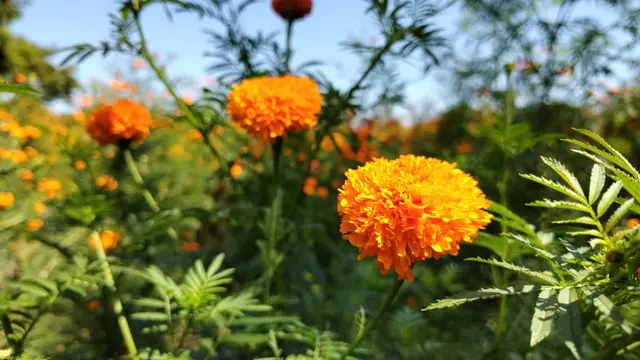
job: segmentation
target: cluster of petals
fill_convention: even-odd
[[[92,112],[87,122],[87,131],[99,144],[103,145],[114,144],[122,140],[126,140],[140,142],[144,140],[148,135],[153,122],[150,113],[142,106],[134,101],[126,100],[119,100],[112,104],[101,106]]]
[[[394,160],[375,159],[356,169],[346,171],[346,181],[339,190],[338,211],[341,216],[340,230],[344,238],[359,249],[359,260],[368,257],[376,257],[378,267],[383,275],[395,270],[399,279],[413,281],[414,275],[411,268],[414,263],[430,258],[438,259],[442,255],[457,255],[462,242],[471,242],[478,232],[490,223],[492,215],[486,211],[490,204],[474,178],[457,168],[455,164],[436,159],[410,155],[403,155]]]
[[[228,96],[227,113],[231,116],[232,121],[251,134],[267,141],[286,136],[289,131],[298,131],[310,128],[317,124],[322,105],[322,96],[316,83],[308,77],[300,77],[289,75],[284,76],[262,77],[246,79],[234,86]]]

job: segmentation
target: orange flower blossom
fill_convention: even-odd
[[[490,223],[492,215],[484,210],[491,205],[477,185],[477,181],[451,163],[432,158],[410,155],[401,155],[398,159],[390,160],[381,158],[375,159],[356,169],[346,171],[346,181],[339,190],[338,201],[338,211],[342,218],[340,228],[343,237],[359,249],[358,259],[375,256],[381,273],[386,275],[394,268],[399,278],[413,282],[414,276],[411,267],[415,262],[448,254],[457,255],[462,241],[470,243],[480,230]]]
[[[281,17],[285,20],[290,21],[294,21],[303,18],[308,15],[311,11],[313,6],[313,0],[271,0],[273,10]]]
[[[234,122],[251,134],[261,138],[265,141],[279,137],[285,136],[288,131],[303,130],[310,128],[316,125],[318,121],[317,116],[321,111],[322,99],[318,86],[314,81],[307,77],[299,77],[288,75],[283,76],[263,77],[246,79],[238,84],[234,85],[228,97],[227,112]]]
[[[110,105],[105,105],[99,107],[91,113],[87,122],[87,132],[101,145],[113,144],[121,140],[131,140],[139,142],[143,141],[149,134],[149,129],[152,125],[152,119],[150,114],[144,107],[137,103],[129,100],[120,100]]]

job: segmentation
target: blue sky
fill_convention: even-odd
[[[347,87],[357,75],[361,61],[338,45],[350,36],[366,41],[374,32],[371,20],[364,12],[366,3],[361,0],[315,0],[312,15],[297,23],[293,44],[295,50],[294,63],[314,59],[320,60],[327,64],[322,70],[338,86]],[[80,43],[95,43],[108,38],[110,30],[108,13],[117,11],[117,0],[32,0],[31,5],[25,9],[24,17],[12,24],[12,30],[42,45],[62,47]],[[216,29],[216,24],[210,20],[201,20],[191,14],[176,14],[173,22],[169,22],[160,6],[153,6],[142,15],[142,22],[151,49],[164,55],[172,54],[174,58],[169,65],[169,76],[186,76],[202,79],[211,60],[203,56],[204,52],[211,49],[203,29]],[[451,90],[436,71],[422,80],[419,68],[406,65],[401,68],[402,76],[412,82],[406,92],[409,102],[432,114],[450,103]],[[284,27],[283,21],[272,12],[269,0],[264,0],[259,4],[251,7],[241,20],[247,30],[281,31]],[[86,83],[93,79],[108,79],[117,56],[106,57],[94,56],[79,66],[76,73],[81,82]],[[459,18],[459,8],[453,7],[435,20],[435,24],[443,30],[443,35],[449,38],[457,29]],[[587,4],[578,10],[581,14],[594,14],[602,9]],[[602,13],[605,18],[610,15]]]

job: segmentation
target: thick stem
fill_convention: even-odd
[[[134,339],[126,318],[123,313],[123,308],[122,303],[119,298],[114,298],[112,306],[114,313],[117,318],[117,322],[130,358],[134,360],[139,360],[138,353]],[[109,287],[111,293],[115,292],[115,283],[111,269],[107,260],[106,254],[97,232],[93,232],[90,237],[92,244],[93,244],[102,269],[106,285]]]
[[[278,211],[279,185],[279,179],[280,157],[283,147],[284,142],[282,137],[277,137],[272,145],[273,161],[272,197],[271,206],[269,216],[267,244],[266,255],[268,260],[267,279],[265,290],[265,301],[267,301],[270,295],[272,278],[275,271],[275,255],[277,239]]]
[[[140,54],[145,61],[147,62],[158,78],[162,82],[166,89],[173,98],[176,104],[185,115],[187,119],[196,129],[201,130],[201,126],[200,123],[190,109],[179,96],[169,81],[166,75],[162,69],[158,67],[148,49],[146,39],[139,18],[139,13],[135,13],[134,20],[140,41]],[[207,139],[206,143],[212,153],[217,159],[223,169],[228,173],[228,167],[226,162],[221,155],[212,145],[207,136],[203,134]]]
[[[389,308],[399,291],[404,281],[402,280],[396,279],[393,286],[391,290],[388,294],[383,303],[374,317],[367,325],[363,331],[358,335],[350,345],[346,352],[341,356],[340,360],[344,360],[356,349],[375,326],[380,319],[383,315]]]
[[[126,165],[134,180],[137,185],[141,187],[143,196],[145,201],[154,213],[160,212],[160,208],[157,202],[149,190],[145,188],[144,180],[142,177],[137,165],[129,149],[124,149],[124,156]],[[178,236],[175,230],[171,227],[166,231],[173,240],[178,240]]]

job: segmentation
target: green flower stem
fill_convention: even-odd
[[[272,145],[273,161],[272,199],[268,222],[267,247],[266,249],[268,262],[267,267],[265,294],[265,303],[268,299],[271,291],[271,284],[276,265],[275,262],[275,254],[277,242],[278,209],[279,187],[279,179],[280,157],[283,147],[284,141],[282,137],[277,137]]]
[[[135,183],[142,188],[142,193],[145,200],[148,205],[154,213],[160,212],[160,208],[157,202],[149,190],[145,188],[144,180],[143,179],[131,152],[129,149],[125,149],[124,154],[126,165],[133,178]],[[178,240],[178,236],[175,230],[171,226],[167,231],[170,237],[174,240]]]
[[[506,148],[507,144],[503,142],[503,167],[502,178],[499,185],[500,204],[508,209],[508,190],[510,170],[509,154]],[[513,91],[511,81],[511,70],[507,70],[507,77],[505,101],[505,121],[504,126],[503,141],[507,140],[510,127],[513,121]],[[495,335],[495,342],[497,345],[506,326],[506,318],[508,310],[507,297],[502,296],[499,300],[498,317]],[[496,287],[501,288],[505,288],[507,281],[507,272],[492,266],[492,274]],[[501,226],[501,232],[504,233],[508,231],[507,225],[503,223]],[[508,256],[509,248],[505,249],[505,256]]]
[[[290,63],[292,52],[291,40],[292,40],[293,29],[294,21],[290,19],[287,23],[285,43],[285,50],[284,67],[285,73],[290,73],[291,71],[290,67]]]
[[[340,360],[344,360],[356,349],[375,326],[382,316],[390,307],[392,303],[399,291],[404,281],[404,280],[395,279],[393,286],[391,290],[388,294],[383,303],[376,314],[371,321],[369,321],[367,325],[363,331],[356,337],[350,345],[346,352],[341,356]]]
[[[147,62],[158,78],[163,84],[171,96],[173,97],[176,104],[185,115],[187,119],[192,125],[195,128],[202,132],[200,123],[191,110],[178,95],[162,69],[158,67],[149,51],[139,17],[139,12],[135,12],[134,16],[134,20],[140,39],[140,54],[145,61]],[[208,134],[202,133],[206,140],[205,142],[212,153],[217,159],[222,169],[227,173],[230,171],[227,163],[217,149],[213,145],[209,139]]]
[[[130,359],[139,360],[138,353],[134,339],[126,318],[123,314],[123,308],[122,303],[119,298],[114,298],[112,308],[117,318],[117,322],[127,349]],[[105,281],[112,294],[115,290],[115,283],[112,272],[109,265],[104,248],[102,246],[98,233],[94,231],[90,237],[93,244],[102,269]]]

